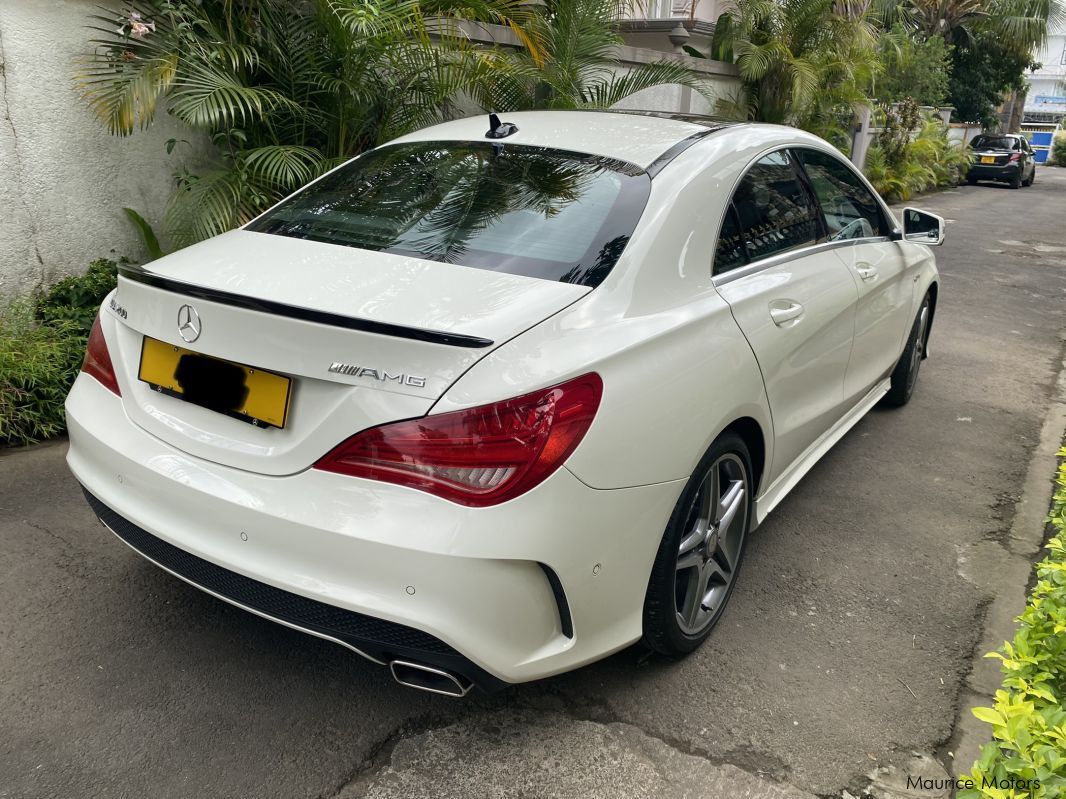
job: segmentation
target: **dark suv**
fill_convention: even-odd
[[[970,143],[974,159],[966,175],[967,182],[972,185],[981,180],[1007,182],[1013,190],[1023,186],[1031,186],[1035,179],[1035,161],[1032,149],[1024,136],[1017,134],[983,134],[974,138]]]

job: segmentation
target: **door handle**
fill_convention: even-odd
[[[867,264],[860,264],[856,266],[856,270],[863,281],[870,281],[876,279],[878,275],[878,270],[874,266]]]
[[[776,301],[770,304],[769,309],[771,318],[776,325],[781,326],[801,316],[804,310],[803,306],[797,303],[787,300],[782,301]]]

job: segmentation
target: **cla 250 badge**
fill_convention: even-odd
[[[333,362],[327,371],[356,377],[369,377],[382,382],[393,381],[400,385],[415,387],[424,387],[426,383],[426,378],[402,373],[391,373],[386,370],[366,367],[338,362]]]
[[[112,297],[109,303],[109,308],[124,320],[128,318],[128,314],[126,309],[116,302],[116,298]]]

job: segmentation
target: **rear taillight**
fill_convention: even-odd
[[[532,489],[559,467],[576,448],[592,423],[602,395],[602,380],[592,372],[562,384],[489,405],[393,423],[366,430],[346,440],[314,465],[318,469],[407,486],[468,506],[480,507],[501,503]]]
[[[1014,153],[1010,155],[1009,162],[1013,163],[1020,161],[1021,157],[1021,153]]]
[[[86,352],[81,371],[92,376],[104,386],[117,395],[122,396],[117,380],[113,366],[102,331],[99,314],[97,314],[92,326],[88,340]]]

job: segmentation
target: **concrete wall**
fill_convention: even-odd
[[[111,0],[0,0],[0,300],[45,286],[66,275],[83,270],[91,259],[115,253],[137,258],[144,255],[138,235],[121,213],[122,206],[134,207],[154,224],[158,224],[172,185],[172,176],[186,156],[180,149],[168,157],[164,144],[170,138],[192,138],[178,124],[163,115],[150,131],[122,139],[109,135],[78,96],[74,81],[78,58],[88,50],[88,17],[102,6],[120,7]]]

